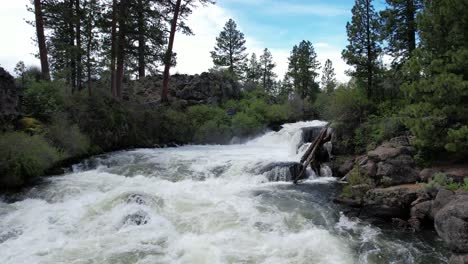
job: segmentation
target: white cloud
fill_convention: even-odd
[[[34,15],[26,10],[26,6],[30,2],[27,0],[0,0],[1,5],[0,14],[0,36],[2,36],[2,41],[0,41],[0,65],[13,74],[13,69],[18,61],[23,60],[26,65],[38,65],[39,61],[33,55],[36,51],[36,47],[31,38],[36,34],[34,28],[26,23],[25,19],[30,20],[34,20]]]
[[[195,10],[193,14],[188,18],[188,23],[193,29],[195,36],[188,36],[178,33],[174,44],[174,50],[177,54],[178,61],[176,67],[171,71],[174,73],[198,74],[207,70],[213,66],[212,60],[210,54],[215,45],[215,40],[227,20],[235,17],[226,10],[219,6],[215,5],[201,7]],[[327,59],[332,60],[337,75],[337,79],[342,82],[349,80],[349,77],[345,75],[345,70],[349,68],[341,58],[341,48],[323,42],[321,43],[314,43],[319,61],[323,65]],[[284,49],[270,48],[272,54],[276,64],[275,72],[281,79],[287,71],[288,65],[288,60],[292,46]],[[268,48],[269,44],[262,41],[251,36],[246,36],[247,53],[251,53],[255,52],[259,57],[263,52],[264,48]],[[239,29],[243,31],[243,26],[241,21],[237,20]]]

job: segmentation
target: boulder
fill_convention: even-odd
[[[261,174],[265,175],[269,181],[293,181],[300,173],[303,167],[303,165],[297,162],[274,162],[260,168],[254,171],[254,173]]]
[[[353,159],[349,159],[344,162],[344,163],[340,165],[337,171],[338,177],[342,177],[344,176],[353,169],[355,160]]]
[[[455,198],[455,193],[452,191],[444,189],[440,189],[442,190],[439,190],[433,202],[431,210],[431,217],[434,218],[435,218],[435,216],[438,212],[440,210],[453,199]]]
[[[453,254],[450,259],[449,262],[449,264],[468,264],[468,254]]]
[[[441,237],[452,251],[458,253],[468,253],[468,195],[457,194],[457,195],[435,214],[435,228],[440,237]]]
[[[392,186],[402,184],[414,183],[418,181],[419,175],[418,171],[414,168],[407,164],[411,164],[408,158],[410,156],[404,156],[402,157],[398,157],[394,159],[387,160],[386,162],[382,161],[377,164],[377,170],[376,175],[378,179],[382,179],[380,181],[381,185],[386,186]]]
[[[16,86],[14,78],[6,71],[0,67],[0,124],[5,124],[14,120],[18,117],[19,113],[19,91]]]
[[[434,169],[430,168],[426,168],[422,170],[421,170],[419,174],[419,180],[422,182],[427,182],[433,178],[434,174],[436,174],[438,171]]]
[[[383,218],[389,220],[396,218],[407,219],[410,213],[411,203],[417,199],[420,186],[418,185],[402,185],[386,188],[378,188],[368,191],[364,197],[363,202],[362,216],[366,218],[373,217]]]

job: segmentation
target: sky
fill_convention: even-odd
[[[177,33],[173,50],[177,53],[177,65],[171,73],[179,73],[196,74],[207,70],[213,66],[210,53],[215,45],[215,40],[225,23],[231,18],[235,20],[239,29],[245,34],[247,50],[249,54],[254,52],[259,56],[265,47],[270,50],[277,65],[274,71],[282,78],[287,70],[289,56],[293,46],[304,40],[312,41],[322,66],[327,58],[332,60],[336,73],[338,81],[344,82],[349,79],[344,72],[349,68],[341,58],[341,52],[347,44],[346,23],[351,20],[351,10],[355,0],[217,0],[216,5],[199,6],[187,20],[195,35],[189,36]],[[39,65],[39,61],[32,55],[38,51],[32,39],[35,33],[34,28],[26,23],[26,20],[33,20],[34,16],[25,9],[30,0],[0,0],[0,35],[2,39],[0,43],[0,65],[12,73],[17,62],[21,60],[28,65]]]

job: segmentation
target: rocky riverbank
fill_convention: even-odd
[[[423,229],[435,229],[453,253],[450,263],[468,263],[468,193],[462,189],[453,191],[447,189],[462,183],[467,176],[463,166],[457,169],[451,168],[419,168],[414,159],[415,149],[411,146],[409,137],[396,137],[384,143],[365,155],[342,160],[340,165],[335,167],[335,175],[339,176],[344,185],[342,194],[335,198],[335,202],[349,206],[348,214],[372,222],[392,222],[396,227],[417,232]],[[438,179],[442,175],[450,186],[445,186]],[[437,186],[436,181],[440,182]]]

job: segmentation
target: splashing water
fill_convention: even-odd
[[[49,178],[42,184],[22,193],[13,203],[0,202],[0,263],[73,263],[77,264],[100,263],[307,263],[446,263],[446,255],[440,248],[440,242],[433,240],[433,233],[427,237],[407,235],[377,228],[343,216],[331,200],[337,191],[333,178],[313,178],[298,186],[285,182],[268,182],[268,174],[285,172],[279,167],[264,173],[261,169],[272,164],[298,161],[302,153],[296,153],[301,143],[301,127],[323,126],[326,122],[314,121],[284,125],[281,131],[268,133],[244,144],[223,146],[190,146],[162,149],[142,149],[113,153],[85,161],[75,166],[72,173],[58,177]],[[331,175],[330,169],[322,168],[325,175]]]

